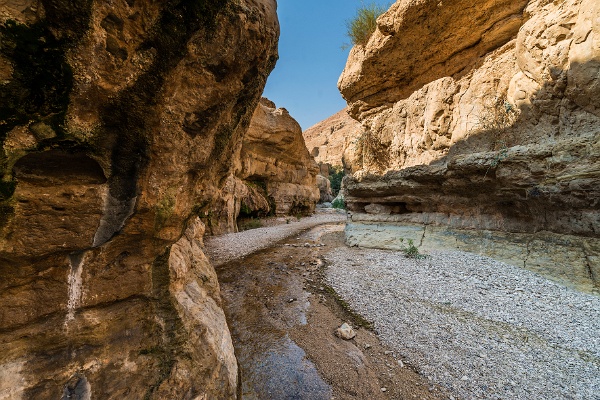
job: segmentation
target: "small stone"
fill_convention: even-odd
[[[392,354],[392,351],[385,351],[384,353],[385,355],[389,355]]]
[[[404,368],[405,366],[402,360],[398,360],[398,365],[401,367],[399,368]]]
[[[310,244],[309,243],[305,243],[304,246],[305,247],[310,247]]]
[[[350,340],[354,338],[356,336],[356,332],[353,330],[351,326],[346,323],[343,323],[336,331],[336,335],[341,338],[345,340]]]
[[[370,349],[372,346],[369,344],[365,344],[364,347],[366,349]]]
[[[387,390],[387,388],[383,387],[381,388],[381,392],[386,392]]]
[[[288,301],[288,303],[291,303],[297,300],[296,298],[290,298]]]

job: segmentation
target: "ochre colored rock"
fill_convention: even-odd
[[[222,197],[227,203],[227,227],[228,232],[235,228],[235,222],[238,217],[251,217],[264,216],[268,214],[283,215],[308,214],[312,213],[319,198],[319,191],[316,181],[316,177],[319,171],[318,166],[308,152],[299,125],[284,108],[277,108],[275,104],[266,98],[262,98],[253,115],[250,126],[243,139],[242,146],[234,157],[235,172],[230,178]]]
[[[600,6],[596,0],[581,0],[566,2],[532,1],[528,2],[475,2],[470,9],[460,2],[402,1],[397,2],[378,21],[378,29],[365,47],[355,47],[340,81],[340,87],[350,106],[351,114],[360,120],[364,130],[360,140],[361,156],[351,168],[357,173],[345,180],[346,202],[359,222],[400,225],[419,224],[470,230],[473,237],[497,235],[500,241],[510,242],[503,234],[525,235],[514,240],[546,241],[549,249],[561,234],[574,253],[585,255],[589,283],[600,285],[598,257],[600,229],[600,74]],[[552,264],[561,265],[563,275],[568,276],[570,267],[557,252],[549,252],[547,258],[539,258],[542,270]],[[363,214],[371,203],[400,208],[389,216]],[[507,256],[514,264],[531,264],[532,259]],[[365,237],[372,243],[377,241],[377,235],[370,231]],[[470,246],[488,250],[494,246]],[[402,44],[414,39],[414,45]]]
[[[377,21],[377,29],[365,46],[354,46],[337,85],[349,105],[350,115],[361,120],[365,113],[382,106],[388,107],[400,99],[408,97],[412,92],[426,84],[443,77],[463,74],[477,65],[481,57],[513,39],[525,19],[523,11],[529,0],[459,0],[448,2],[436,0],[398,0]]]
[[[317,186],[319,189],[320,194],[320,198],[319,202],[323,203],[326,202],[330,202],[334,199],[331,187],[331,184],[329,179],[319,174],[317,177]]]
[[[137,1],[92,2],[9,0],[0,9],[0,272],[0,398],[65,398],[74,393],[91,393],[92,398],[172,399],[235,398],[237,394],[237,366],[223,312],[215,273],[202,253],[201,240],[209,210],[221,205],[220,197],[228,177],[235,173],[234,155],[238,153],[268,75],[277,60],[278,25],[275,0],[141,2]]]
[[[340,166],[351,166],[357,164],[356,157],[356,150],[360,148],[357,142],[357,140],[362,132],[361,124],[349,116],[346,110],[341,111],[309,128],[303,132],[307,147],[317,162],[321,164],[328,164],[335,167]]]

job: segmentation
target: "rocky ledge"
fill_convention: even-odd
[[[307,215],[312,213],[319,198],[317,183],[318,166],[307,150],[299,123],[283,108],[277,108],[275,104],[266,98],[262,98],[254,114],[239,151],[234,157],[235,175],[230,178],[222,198],[227,199],[233,198],[233,212],[236,219],[269,215]]]
[[[400,0],[378,19],[378,28],[366,45],[354,47],[338,86],[349,103],[351,113],[364,127],[354,175],[345,180],[347,204],[354,213],[348,232],[348,243],[381,247],[403,247],[398,238],[404,236],[426,246],[440,245],[488,254],[520,266],[531,266],[580,281],[592,289],[600,286],[600,108],[600,19],[600,5],[595,1],[551,2],[547,1],[499,2],[477,1],[472,11],[460,2],[417,1]],[[436,231],[442,235],[430,242],[426,240]]]

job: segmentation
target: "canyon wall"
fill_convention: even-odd
[[[342,110],[332,116],[318,123],[304,131],[303,134],[307,147],[318,164],[328,164],[334,167],[343,166],[351,167],[358,164],[356,160],[357,155],[356,153],[360,148],[357,140],[360,136],[362,132],[362,127],[360,123],[351,117],[346,110]]]
[[[478,252],[555,276],[569,277],[592,291],[600,287],[600,37],[600,3],[594,0],[553,1],[541,0],[454,2],[399,0],[377,20],[378,28],[365,46],[354,46],[338,85],[349,106],[350,114],[362,123],[361,158],[355,160],[355,175],[345,180],[348,207],[354,214],[348,228],[348,243],[400,248],[402,235],[430,248],[442,246]]]
[[[232,158],[234,172],[228,179],[221,197],[221,204],[216,205],[214,223],[210,223],[213,233],[235,231],[237,218],[251,218],[269,215],[307,215],[313,212],[319,197],[317,182],[318,166],[310,155],[303,139],[300,125],[289,114],[284,108],[277,108],[275,104],[266,98],[262,98],[254,113],[248,130],[244,136],[241,146]]]
[[[6,0],[0,11],[0,348],[0,399],[113,398],[183,399],[236,398],[238,368],[223,311],[216,274],[201,250],[207,211],[219,203],[227,179],[236,171],[232,159],[238,152],[268,76],[277,59],[278,25],[275,0],[164,0],[73,1],[69,0]]]

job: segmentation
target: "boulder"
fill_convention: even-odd
[[[317,175],[317,187],[319,188],[320,196],[319,203],[331,202],[334,198],[332,194],[331,185],[329,179],[321,175]]]

